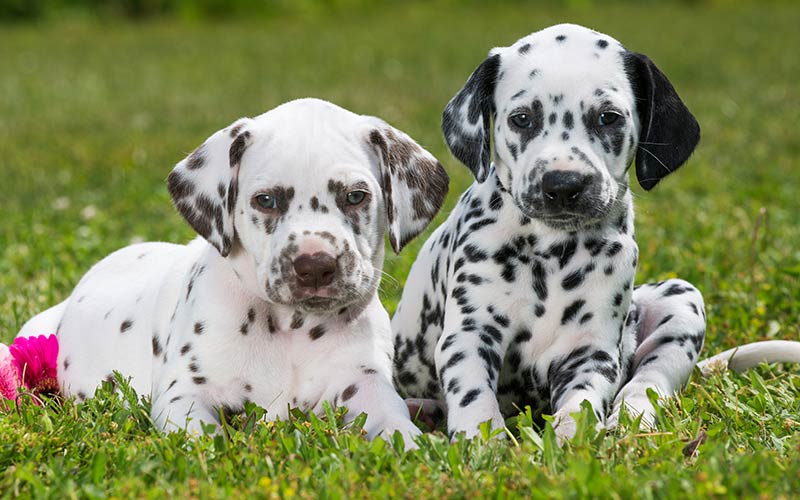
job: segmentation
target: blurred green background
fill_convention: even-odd
[[[35,0],[3,0],[0,9],[0,340],[8,342],[28,317],[65,297],[90,265],[118,247],[140,240],[186,241],[194,235],[171,206],[163,181],[173,165],[214,131],[242,116],[252,116],[293,98],[316,95],[360,113],[378,115],[411,135],[440,158],[452,176],[451,191],[439,223],[472,177],[447,151],[439,131],[440,111],[492,46],[510,44],[525,34],[558,22],[576,22],[610,34],[632,49],[649,55],[672,81],[703,127],[701,145],[689,163],[650,194],[636,189],[637,234],[641,249],[639,282],[680,275],[701,287],[708,305],[710,350],[749,340],[777,337],[797,339],[800,320],[800,230],[799,226],[800,81],[800,8],[798,2],[687,1],[683,2],[507,1],[372,2],[364,0],[299,1]],[[406,274],[424,236],[398,256],[388,255],[382,298],[393,311]]]

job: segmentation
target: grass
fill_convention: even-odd
[[[412,135],[444,162],[452,177],[451,192],[439,223],[472,178],[446,151],[438,127],[441,109],[491,46],[510,43],[533,30],[564,20],[589,25],[652,57],[672,81],[703,127],[702,143],[689,164],[651,193],[636,191],[640,283],[679,275],[697,284],[705,294],[709,320],[705,352],[710,353],[748,341],[771,338],[800,339],[800,196],[800,137],[799,8],[790,4],[727,6],[656,3],[567,8],[513,3],[491,6],[471,3],[417,3],[306,19],[230,20],[214,25],[155,21],[97,26],[82,20],[0,27],[0,178],[2,182],[0,229],[0,340],[9,343],[25,319],[64,298],[90,265],[114,249],[136,240],[187,241],[193,233],[171,208],[164,181],[170,167],[214,131],[241,116],[257,114],[284,101],[308,95],[322,97],[359,112],[378,115]],[[148,422],[147,403],[107,391],[85,404],[24,405],[0,416],[0,496],[66,497],[255,496],[483,496],[582,497],[791,496],[800,490],[800,379],[796,367],[763,367],[743,375],[719,374],[707,380],[695,377],[681,396],[665,407],[658,433],[637,432],[630,421],[612,434],[594,433],[587,416],[575,442],[555,448],[550,430],[534,431],[525,415],[510,424],[514,439],[450,443],[438,432],[425,436],[418,451],[406,455],[394,444],[364,441],[356,429],[343,429],[337,414],[256,425],[258,409],[223,435],[191,441],[180,435],[159,436]],[[408,269],[424,237],[387,261],[383,301],[393,311]],[[685,447],[702,435],[694,453]]]

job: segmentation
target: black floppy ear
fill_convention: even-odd
[[[495,113],[494,94],[500,61],[500,54],[495,54],[490,56],[474,70],[464,86],[450,101],[443,112],[442,129],[448,146],[454,156],[468,167],[479,182],[483,182],[488,174],[490,162],[491,122]]]
[[[437,159],[405,133],[374,117],[368,117],[369,128],[366,140],[379,160],[381,181],[385,208],[387,215],[390,243],[396,254],[426,227],[441,208],[449,187],[449,177]]]
[[[650,190],[663,178],[684,164],[693,152],[700,139],[700,128],[695,118],[684,104],[667,78],[646,55],[627,51],[623,56],[626,72],[631,83],[640,125],[639,144],[635,160],[637,178],[641,186],[646,190]]]
[[[223,257],[228,255],[235,237],[233,214],[238,192],[238,174],[241,158],[248,145],[252,142],[252,133],[247,129],[253,121],[249,118],[242,118],[225,128],[216,132],[184,159],[175,166],[168,177],[168,189],[177,210],[198,234],[202,236],[218,250]]]

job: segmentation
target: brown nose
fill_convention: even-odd
[[[296,272],[298,285],[302,287],[317,288],[329,285],[333,280],[337,267],[337,260],[332,256],[323,252],[318,252],[313,254],[303,254],[297,257],[293,262],[293,266]]]

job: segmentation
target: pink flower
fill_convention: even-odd
[[[14,363],[24,385],[35,395],[45,394],[50,395],[57,394],[59,390],[57,379],[57,371],[58,341],[56,336],[52,334],[48,336],[41,335],[36,337],[19,337],[15,339],[13,344],[8,348],[14,359]]]
[[[3,398],[13,400],[17,398],[17,390],[20,385],[19,375],[13,357],[10,352],[8,346],[0,343],[0,394]]]

